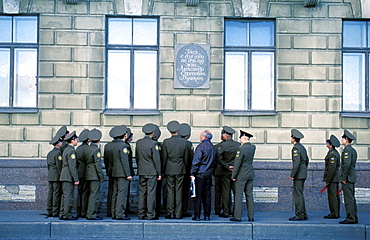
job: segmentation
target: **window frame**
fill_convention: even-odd
[[[106,58],[105,66],[105,100],[104,109],[103,113],[107,115],[160,115],[159,108],[159,59],[160,55],[159,50],[160,31],[159,30],[160,22],[160,18],[156,16],[127,16],[107,15],[105,23],[105,60]],[[157,59],[156,90],[156,109],[138,109],[133,108],[134,100],[134,76],[135,78],[134,72],[135,66],[134,57],[135,51],[157,51]],[[115,50],[130,51],[130,108],[108,108],[108,76],[108,52],[111,50]],[[143,19],[157,19],[157,45],[134,45],[133,43],[129,45],[121,44],[108,44],[109,28],[109,20],[114,18]],[[132,34],[133,34],[135,28],[131,28]]]
[[[223,115],[238,116],[264,116],[277,115],[276,106],[277,94],[276,96],[277,90],[276,65],[276,19],[272,18],[225,18],[224,21],[224,59],[226,62],[226,52],[248,52],[248,91],[247,95],[248,97],[247,102],[248,106],[248,110],[231,110],[225,109],[226,80],[225,77],[226,69],[226,65],[224,61],[223,70],[224,75],[223,84],[223,108],[222,113]],[[269,52],[274,54],[274,70],[273,68],[274,76],[274,80],[273,87],[274,93],[273,106],[273,110],[255,110],[251,109],[252,105],[252,61],[252,57],[254,52]],[[274,39],[273,46],[263,46],[259,47],[255,46],[226,46],[226,21],[252,22],[256,22],[269,21],[274,23]],[[250,42],[250,32],[248,32],[249,35],[248,38]]]
[[[36,38],[36,43],[16,43],[12,41],[8,43],[4,42],[0,42],[0,48],[9,49],[10,53],[10,70],[9,75],[10,73],[9,80],[9,106],[7,107],[0,106],[0,113],[36,113],[39,111],[38,106],[38,101],[39,93],[38,95],[39,73],[39,56],[40,22],[39,15],[33,14],[0,14],[0,16],[12,17],[12,26],[14,22],[14,17],[36,17],[37,21]],[[15,82],[14,76],[15,64],[15,49],[36,49],[36,73],[35,80],[36,90],[35,88],[36,94],[36,107],[14,107],[14,100],[15,96],[14,92]],[[13,39],[14,30],[13,26],[11,34]]]

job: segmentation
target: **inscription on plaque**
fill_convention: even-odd
[[[19,202],[35,202],[36,200],[36,186],[34,185],[0,185],[0,201]]]
[[[210,63],[210,45],[193,45],[175,44],[175,70],[174,88],[209,88],[209,83],[210,79],[209,75]]]

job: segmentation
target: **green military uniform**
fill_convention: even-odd
[[[295,204],[295,217],[288,219],[292,221],[305,220],[308,218],[306,211],[305,202],[303,192],[304,188],[304,184],[307,177],[307,168],[309,161],[305,147],[300,143],[296,142],[292,149],[292,157],[293,167],[291,171],[290,177],[294,179],[293,182],[293,197]],[[292,129],[292,138],[300,139],[304,137],[302,133],[295,129]]]
[[[62,155],[61,151],[59,147],[54,147],[47,155],[47,160],[48,174],[47,179],[49,183],[48,195],[47,204],[47,216],[57,217],[59,216],[61,196],[62,191],[61,190],[61,182],[59,181],[60,175],[62,168]],[[55,146],[61,139],[57,136],[49,143]]]
[[[170,138],[164,140],[161,153],[161,156],[163,168],[163,172],[166,176],[167,186],[167,216],[164,218],[171,219],[182,219],[183,204],[182,206],[183,190],[183,186],[184,176],[186,173],[186,163],[188,163],[188,148],[187,141],[178,134],[180,128],[180,124],[176,121],[170,121],[167,126],[168,130],[173,134]]]
[[[217,161],[218,167],[216,168],[215,175],[221,175],[221,187],[222,209],[223,213],[219,216],[224,217],[229,217],[230,212],[231,200],[230,195],[231,197],[231,189],[235,193],[234,184],[231,178],[232,173],[229,169],[230,166],[234,166],[234,161],[236,154],[239,149],[240,143],[237,142],[231,139],[226,139],[228,140],[222,142],[217,146],[218,152],[218,157]],[[231,136],[236,132],[231,128],[224,125],[222,134],[227,134]]]
[[[128,151],[129,163],[131,175],[132,176],[136,175],[133,167],[133,158],[132,149],[129,141],[126,141],[130,138],[132,138],[131,128],[127,128],[126,132],[127,136],[127,138],[125,141],[126,146]],[[128,214],[130,211],[130,196],[131,186],[131,182],[130,180],[128,187],[127,201],[126,208],[126,213]]]
[[[246,198],[246,203],[249,221],[254,221],[254,210],[253,187],[253,181],[255,174],[253,168],[253,161],[256,147],[249,142],[247,142],[237,148],[239,149],[236,153],[234,163],[234,169],[231,176],[231,179],[236,179],[235,184],[235,203],[234,220],[242,220],[242,196],[244,191]],[[240,130],[240,137],[245,136],[249,137],[253,137],[253,135]]]
[[[156,190],[157,180],[160,175],[161,177],[161,164],[160,159],[159,148],[156,141],[151,138],[150,136],[154,131],[156,127],[154,124],[146,124],[142,129],[146,136],[143,138],[138,140],[136,144],[135,155],[138,168],[139,182],[139,192],[138,215],[138,219],[144,219],[145,216],[147,216],[148,220],[153,220],[158,219],[155,212],[156,204]]]
[[[327,185],[327,192],[328,200],[329,204],[330,214],[324,217],[330,219],[335,218],[339,218],[340,214],[340,196],[336,194],[339,189],[339,179],[340,175],[339,171],[340,163],[340,156],[338,152],[335,147],[339,147],[340,143],[338,139],[332,134],[330,138],[327,142],[334,147],[334,148],[330,149],[329,150],[325,158],[325,168],[323,180]]]
[[[356,171],[355,169],[357,158],[357,153],[350,143],[349,145],[345,146],[342,152],[341,159],[341,169],[340,180],[342,181],[342,185],[344,199],[344,203],[346,211],[346,219],[339,223],[358,223],[357,206],[355,196]],[[342,138],[348,138],[346,139],[356,140],[356,138],[348,131],[346,129]],[[345,185],[343,181],[347,181]]]
[[[88,200],[88,187],[85,178],[86,164],[87,158],[84,154],[84,150],[88,145],[88,141],[87,143],[89,131],[88,129],[84,129],[80,134],[79,137],[79,141],[83,143],[82,144],[76,148],[76,165],[80,182],[78,186],[77,205],[77,211],[78,215],[82,217],[86,217],[87,204]]]
[[[64,141],[65,136],[69,133],[66,126],[63,126],[59,128],[56,134],[57,135],[55,136],[60,138],[62,142],[61,150],[62,154],[64,150],[68,145],[68,143],[65,139]]]
[[[88,192],[89,192],[86,216],[87,220],[88,219],[100,220],[103,219],[97,216],[100,199],[100,182],[104,180],[104,175],[102,170],[101,159],[101,151],[96,143],[100,140],[102,135],[100,131],[96,129],[94,129],[89,132],[88,138],[93,141],[92,143],[85,148],[84,153],[86,157],[86,167],[85,176],[87,184]]]
[[[62,182],[62,193],[63,191],[62,200],[62,206],[63,212],[61,212],[63,219],[67,220],[72,218],[72,210],[74,198],[74,183],[79,181],[76,165],[76,152],[74,147],[70,144],[64,149],[62,157],[63,165],[60,177],[60,181]],[[77,137],[74,130],[73,132],[66,136],[66,140]]]
[[[156,193],[156,217],[159,217],[161,212],[162,206],[163,206],[167,203],[166,198],[167,200],[167,192],[165,184],[165,177],[164,179],[162,175],[162,179],[161,180],[157,180]],[[156,125],[156,128],[153,135],[152,139],[156,141],[159,150],[159,154],[161,155],[162,143],[161,143],[158,141],[161,135],[161,131],[159,127],[159,126]],[[163,205],[162,204],[162,199],[163,201]]]
[[[214,199],[214,205],[215,215],[220,215],[222,207],[222,200],[221,202],[222,196],[222,176],[221,171],[222,173],[222,169],[221,165],[217,164],[213,176],[214,174],[214,188],[215,192]],[[214,146],[218,149],[220,145],[223,141],[219,143]],[[230,204],[229,206],[229,210],[231,208]]]

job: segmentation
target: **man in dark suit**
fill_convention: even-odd
[[[89,129],[85,129],[80,133],[79,138],[79,142],[83,143],[77,147],[76,150],[76,165],[80,182],[78,186],[77,205],[77,212],[79,217],[86,217],[87,204],[88,198],[88,187],[86,183],[85,175],[86,171],[86,162],[87,160],[85,154],[84,156],[84,151],[87,146],[89,146],[89,137],[88,139]]]
[[[326,145],[329,150],[325,158],[325,168],[323,180],[326,184],[327,188],[327,193],[329,205],[330,213],[323,218],[330,219],[338,219],[340,214],[340,196],[336,194],[339,189],[339,182],[340,174],[339,170],[340,164],[340,156],[336,148],[340,146],[339,140],[333,135],[329,136],[331,137],[326,141]]]
[[[293,167],[290,175],[290,179],[293,180],[293,197],[295,204],[295,216],[288,219],[291,221],[300,221],[308,219],[305,206],[305,202],[303,192],[304,188],[304,184],[307,177],[307,168],[309,161],[305,147],[299,141],[305,136],[301,132],[295,129],[291,129],[291,141],[294,145],[292,149],[292,157]]]
[[[341,171],[340,178],[342,185],[343,192],[344,198],[344,203],[346,211],[346,216],[345,220],[338,222],[341,224],[358,224],[357,207],[355,196],[356,171],[355,169],[357,158],[357,151],[353,148],[351,144],[353,140],[356,140],[355,136],[346,129],[342,138],[342,144],[345,146],[342,152],[341,161]]]
[[[182,204],[183,188],[183,184],[184,176],[186,172],[185,165],[188,159],[188,154],[187,141],[178,134],[180,127],[180,123],[177,121],[172,121],[167,124],[167,129],[172,134],[171,138],[165,139],[162,146],[161,157],[163,169],[163,173],[165,174],[167,183],[167,215],[164,217],[167,219],[182,219],[182,212],[183,208]]]
[[[152,139],[154,132],[156,128],[156,125],[149,123],[142,128],[142,130],[145,134],[144,138],[138,140],[136,144],[135,155],[138,168],[139,182],[139,195],[138,212],[138,216],[139,220],[143,220],[147,216],[147,220],[157,220],[158,218],[156,215],[156,190],[157,180],[161,180],[161,167],[159,149],[157,142]]]
[[[235,183],[235,209],[233,218],[230,218],[230,221],[242,221],[242,196],[244,191],[246,198],[246,203],[248,214],[248,221],[254,221],[254,211],[253,188],[253,180],[255,175],[253,168],[253,161],[256,147],[250,143],[250,139],[253,135],[244,131],[240,130],[240,141],[242,145],[238,149],[235,156],[234,165],[231,178]]]

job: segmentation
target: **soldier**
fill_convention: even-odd
[[[125,142],[128,152],[129,161],[129,165],[132,178],[135,174],[133,167],[133,158],[132,149],[130,143],[133,139],[133,133],[132,133],[130,128],[127,127],[126,132],[127,138],[126,136]],[[126,214],[132,213],[134,212],[130,211],[130,198],[131,182],[130,180],[128,187],[127,201],[126,210]]]
[[[56,134],[56,136],[57,136],[61,139],[62,143],[61,150],[62,154],[64,150],[68,145],[68,143],[65,139],[66,135],[70,134],[69,133],[69,131],[68,131],[66,126],[61,126],[63,127],[60,127]]]
[[[194,156],[194,152],[192,143],[188,139],[190,138],[191,134],[191,129],[190,125],[186,123],[182,123],[181,125],[180,123],[179,135],[183,138],[187,140],[188,155],[188,159],[186,163],[185,164],[185,170],[186,172],[184,178],[184,184],[182,202],[183,200],[183,217],[192,217],[192,216],[188,211],[189,194],[190,190],[190,174],[193,157]]]
[[[61,173],[60,180],[62,183],[62,208],[60,220],[77,220],[78,218],[72,216],[72,212],[74,191],[74,185],[78,185],[79,183],[78,175],[76,165],[76,153],[75,148],[78,143],[78,137],[75,131],[73,131],[64,138],[68,143],[68,145],[63,152],[62,157],[63,165]]]
[[[86,147],[84,151],[84,154],[86,158],[86,173],[85,175],[87,188],[89,193],[88,197],[88,201],[86,215],[87,220],[102,220],[102,217],[97,216],[100,199],[100,182],[104,182],[104,175],[102,170],[101,157],[101,152],[97,144],[101,140],[102,134],[100,130],[94,128],[88,134],[88,138],[92,143]]]
[[[214,205],[215,215],[220,215],[221,213],[222,203],[221,198],[222,192],[222,185],[221,178],[222,180],[221,169],[221,165],[217,164],[217,165],[214,172],[214,186],[215,192],[214,201]],[[220,140],[222,141],[215,145],[215,146],[218,150],[219,145],[224,141],[221,131],[221,135]],[[229,204],[229,208],[231,207]]]
[[[194,200],[194,216],[191,220],[200,221],[201,206],[203,203],[204,215],[204,221],[210,221],[211,203],[211,198],[212,176],[215,167],[217,156],[217,150],[211,142],[213,135],[209,130],[201,131],[200,138],[200,143],[195,150],[194,157],[192,162],[191,175],[191,179],[195,179],[195,183],[196,197]]]
[[[347,130],[344,130],[344,134],[342,137],[342,144],[345,146],[342,152],[341,159],[341,171],[340,178],[342,185],[343,192],[344,198],[344,203],[346,211],[346,216],[345,220],[338,222],[341,224],[358,224],[357,207],[355,196],[356,171],[355,169],[357,158],[357,153],[355,149],[351,145],[352,141],[357,139]]]
[[[87,146],[89,146],[89,137],[88,139],[89,129],[85,129],[80,133],[79,137],[79,141],[83,143],[77,147],[76,150],[76,165],[80,182],[78,186],[77,205],[77,212],[79,217],[81,217],[85,218],[86,216],[87,205],[88,197],[88,187],[86,183],[85,177],[86,163],[86,156],[84,155],[84,151]]]
[[[240,130],[240,139],[241,145],[238,149],[235,156],[234,166],[231,177],[235,184],[235,209],[233,218],[230,218],[230,221],[242,221],[242,196],[244,191],[246,198],[246,203],[248,214],[248,221],[254,221],[254,211],[253,188],[253,180],[255,175],[253,168],[253,160],[256,148],[255,145],[250,144],[250,139],[253,135],[242,130]],[[230,131],[230,129],[226,129],[226,131]]]
[[[295,216],[288,219],[291,221],[300,221],[308,219],[305,206],[305,202],[303,193],[304,187],[304,183],[307,177],[307,168],[309,161],[305,147],[300,143],[300,139],[304,138],[304,135],[299,131],[295,129],[291,129],[291,143],[294,144],[292,151],[292,155],[293,167],[290,175],[290,179],[293,180],[293,197],[295,204]]]
[[[128,191],[129,187],[129,183],[132,178],[130,166],[127,146],[124,141],[125,140],[127,127],[123,125],[116,128],[117,142],[114,144],[112,158],[113,156],[113,165],[111,166],[113,181],[114,181],[113,185],[112,208],[112,219],[121,220],[130,220],[126,211]]]
[[[165,178],[162,176],[161,180],[157,180],[156,193],[156,216],[159,217],[161,213],[162,205],[163,207],[167,203],[166,198],[167,191],[164,189],[166,189],[165,182]],[[159,153],[161,156],[162,143],[158,142],[159,139],[161,135],[161,131],[159,127],[159,126],[156,125],[156,128],[153,135],[152,139],[156,141],[159,149]],[[163,200],[163,206],[162,204],[162,199]],[[162,197],[163,195],[163,199]]]
[[[147,216],[148,220],[156,220],[160,219],[156,216],[155,207],[156,209],[156,190],[157,180],[161,180],[161,167],[159,149],[157,142],[152,139],[154,132],[156,128],[156,125],[149,123],[142,127],[142,131],[145,133],[145,137],[137,141],[136,146],[135,155],[138,168],[139,182],[139,192],[138,215],[138,219],[143,220]]]
[[[185,164],[188,160],[188,152],[187,141],[178,134],[180,127],[180,123],[177,121],[172,121],[167,124],[167,130],[171,133],[171,137],[164,140],[162,149],[161,154],[161,158],[163,165],[163,171],[166,177],[167,185],[167,215],[164,217],[167,219],[182,219],[182,214],[183,208],[182,204],[184,175],[186,174]]]
[[[339,179],[340,175],[339,171],[340,161],[340,156],[338,152],[335,148],[341,146],[339,141],[333,134],[329,137],[331,138],[326,141],[326,146],[329,150],[325,158],[325,170],[323,180],[326,184],[327,188],[327,192],[330,212],[331,213],[323,218],[330,219],[338,219],[340,214],[339,207],[340,209],[340,196],[336,194],[339,188]]]
[[[47,204],[47,217],[57,217],[59,216],[61,196],[61,182],[59,181],[60,175],[62,168],[62,155],[61,150],[62,142],[57,134],[50,142],[54,147],[47,155],[47,160],[48,174],[47,179],[49,183],[48,195]]]
[[[240,144],[232,139],[235,130],[227,126],[224,126],[222,132],[222,137],[224,141],[218,145],[218,160],[217,158],[218,167],[216,168],[215,175],[217,170],[219,172],[216,174],[221,176],[221,183],[222,209],[223,213],[218,216],[225,218],[228,218],[231,210],[229,207],[231,204],[232,206],[230,197],[231,193],[231,190],[233,190],[235,196],[235,191],[233,181],[231,180],[231,176],[234,166],[234,161],[237,150],[238,151]]]

